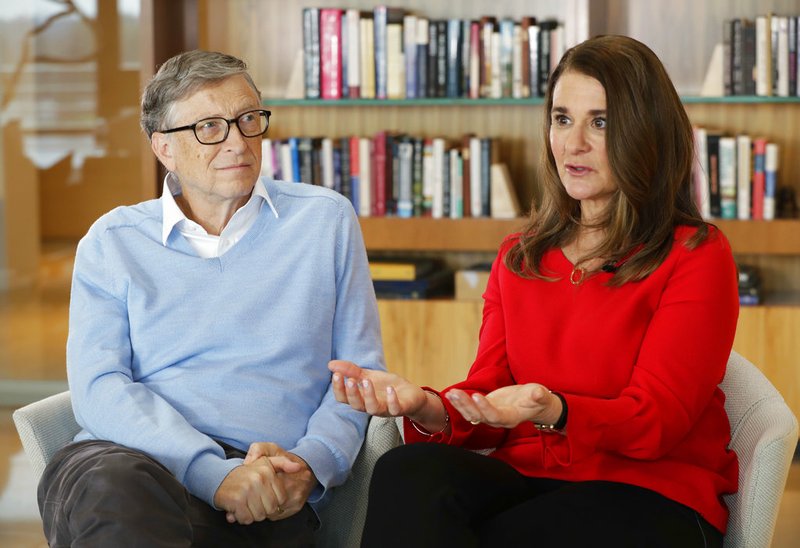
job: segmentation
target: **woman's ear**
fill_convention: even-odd
[[[168,171],[174,171],[175,164],[172,147],[173,145],[172,139],[162,133],[156,132],[151,135],[151,149],[158,159]]]

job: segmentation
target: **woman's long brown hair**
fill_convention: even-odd
[[[609,284],[616,286],[648,276],[665,260],[672,247],[675,227],[679,225],[697,226],[698,230],[686,245],[693,248],[705,239],[709,228],[701,217],[692,196],[693,131],[683,105],[662,63],[648,47],[632,38],[621,36],[600,36],[588,40],[568,50],[550,77],[546,94],[543,157],[540,163],[541,201],[532,208],[531,216],[520,237],[505,256],[505,266],[520,276],[553,280],[541,268],[541,260],[547,250],[563,246],[575,238],[581,225],[579,202],[568,195],[560,181],[549,138],[554,89],[562,74],[571,71],[596,79],[605,88],[607,117],[606,143],[609,165],[618,187],[611,199],[604,217],[590,226],[604,230],[606,239],[585,260],[600,256],[621,264]]]

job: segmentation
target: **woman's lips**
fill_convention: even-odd
[[[567,172],[571,175],[576,176],[580,176],[585,175],[591,171],[591,168],[582,165],[574,164],[565,164],[565,168]]]

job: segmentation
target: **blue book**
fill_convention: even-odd
[[[292,169],[292,182],[301,182],[300,171],[299,138],[295,137],[290,137],[288,141],[290,148],[290,153]]]

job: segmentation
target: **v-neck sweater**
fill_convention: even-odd
[[[78,245],[73,278],[67,351],[67,371],[76,418],[83,429],[75,439],[103,439],[144,451],[166,466],[192,493],[210,504],[221,481],[242,459],[226,459],[217,439],[245,451],[253,441],[271,441],[306,460],[321,484],[309,500],[318,502],[326,489],[345,481],[363,439],[367,416],[334,401],[327,364],[330,359],[348,359],[368,368],[385,369],[376,302],[359,224],[349,201],[333,191],[304,184],[264,181],[278,215],[266,206],[241,240],[221,257],[201,259],[177,229],[162,244],[162,209],[158,199],[115,209],[98,220]]]

